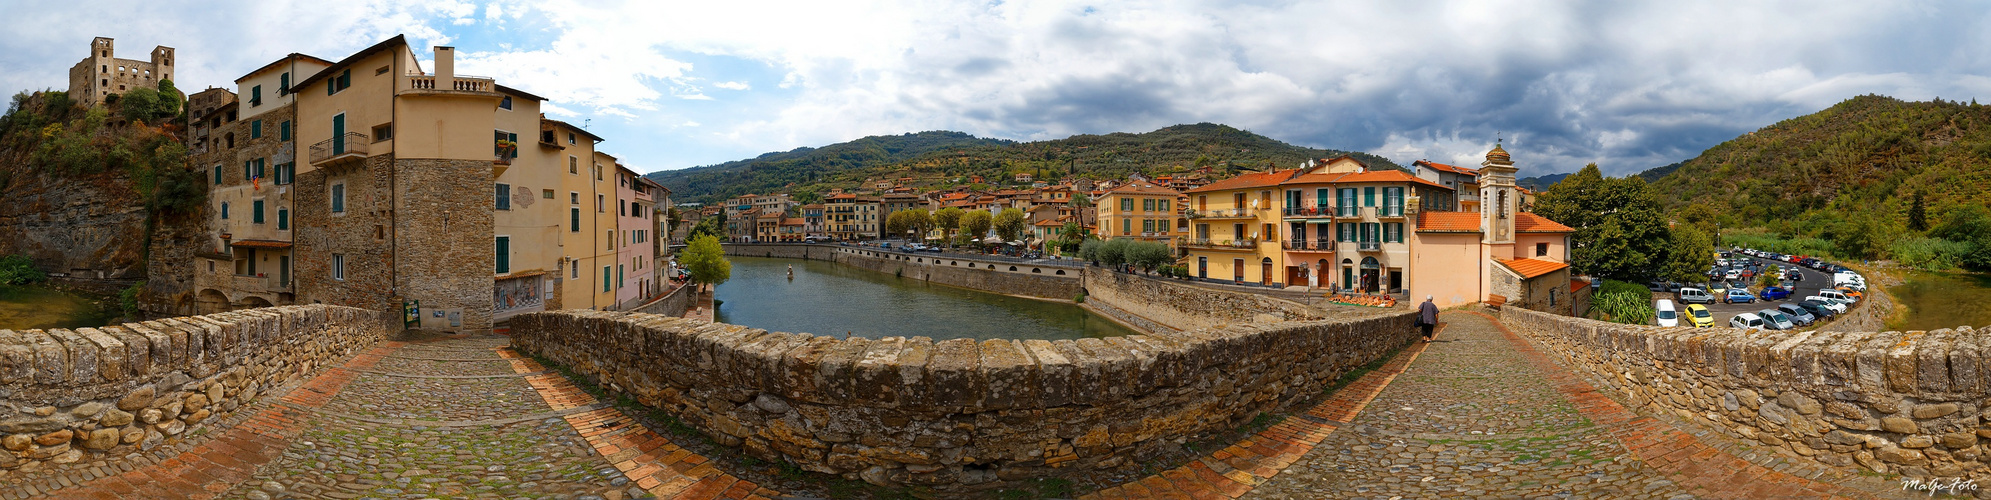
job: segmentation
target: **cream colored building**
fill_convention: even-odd
[[[1108,191],[1095,202],[1098,212],[1099,235],[1103,238],[1122,238],[1158,242],[1174,246],[1183,233],[1178,229],[1185,224],[1178,201],[1182,193],[1145,181],[1133,181]]]
[[[1214,182],[1185,192],[1190,198],[1189,219],[1190,233],[1183,243],[1191,275],[1200,278],[1266,285],[1282,285],[1286,283],[1280,235],[1281,211],[1279,205],[1284,194],[1279,184],[1293,177],[1300,170],[1281,170],[1270,172],[1253,172]]]

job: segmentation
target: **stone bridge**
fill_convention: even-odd
[[[331,306],[288,306],[75,330],[0,331],[0,498],[758,498],[935,497],[1238,498],[1473,497],[1712,498],[1927,497],[1901,488],[1907,479],[1986,480],[1985,346],[1973,330],[1870,333],[1769,333],[1623,326],[1520,310],[1447,312],[1436,343],[1417,343],[1404,310],[1343,311],[1275,318],[1260,312],[1226,322],[1121,338],[1050,342],[827,338],[644,314],[571,311],[524,315],[495,335],[440,337],[391,331],[383,314]],[[1243,299],[1215,299],[1201,305],[1139,303],[1137,297],[1169,297],[1168,283],[1089,280],[1087,287],[1119,287],[1116,309],[1159,317]]]

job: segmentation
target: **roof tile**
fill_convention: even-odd
[[[1566,263],[1548,260],[1528,258],[1530,259],[1497,260],[1497,262],[1519,274],[1524,279],[1530,279],[1569,267]]]

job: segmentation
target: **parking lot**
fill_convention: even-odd
[[[1716,327],[1726,327],[1733,316],[1743,313],[1750,313],[1773,308],[1790,300],[1801,300],[1806,296],[1817,295],[1818,290],[1831,287],[1831,275],[1790,263],[1757,258],[1737,252],[1732,254],[1734,259],[1748,259],[1763,262],[1766,267],[1780,265],[1787,269],[1797,267],[1804,279],[1796,284],[1789,299],[1769,301],[1758,300],[1754,303],[1725,304],[1720,302],[1707,305],[1709,311],[1714,317]],[[1667,293],[1654,295],[1674,300],[1676,309],[1682,312],[1683,326],[1690,326],[1685,317],[1685,304],[1679,303],[1676,294]],[[1753,279],[1748,281],[1753,292],[1761,292],[1761,287],[1755,287]]]

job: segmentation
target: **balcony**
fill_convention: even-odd
[[[1360,217],[1359,207],[1351,204],[1337,207],[1335,211],[1335,216],[1343,218],[1355,218]]]
[[[465,75],[456,75],[452,78],[450,83],[439,88],[436,75],[409,75],[407,89],[402,93],[484,93],[495,94],[495,80],[489,77]]]
[[[1244,251],[1255,251],[1258,242],[1254,239],[1248,238],[1241,240],[1184,239],[1181,244],[1184,248],[1195,248],[1215,250]]]
[[[1282,247],[1287,250],[1306,251],[1333,251],[1335,242],[1332,240],[1315,240],[1311,241],[1303,240],[1287,240]]]
[[[1196,210],[1191,210],[1185,211],[1184,216],[1191,219],[1211,219],[1234,218],[1256,218],[1250,209],[1238,208],[1222,209],[1200,211]]]
[[[1381,242],[1373,241],[1358,242],[1358,250],[1366,252],[1381,251]]]
[[[1375,207],[1376,218],[1400,218],[1404,217],[1404,209],[1400,202],[1380,207]]]
[[[310,162],[315,165],[322,164],[336,164],[351,160],[364,159],[367,155],[367,136],[356,132],[348,132],[343,135],[322,141],[310,146]]]
[[[1288,218],[1326,217],[1330,217],[1334,215],[1334,208],[1326,206],[1311,206],[1307,207],[1288,207],[1283,210],[1283,215]]]

